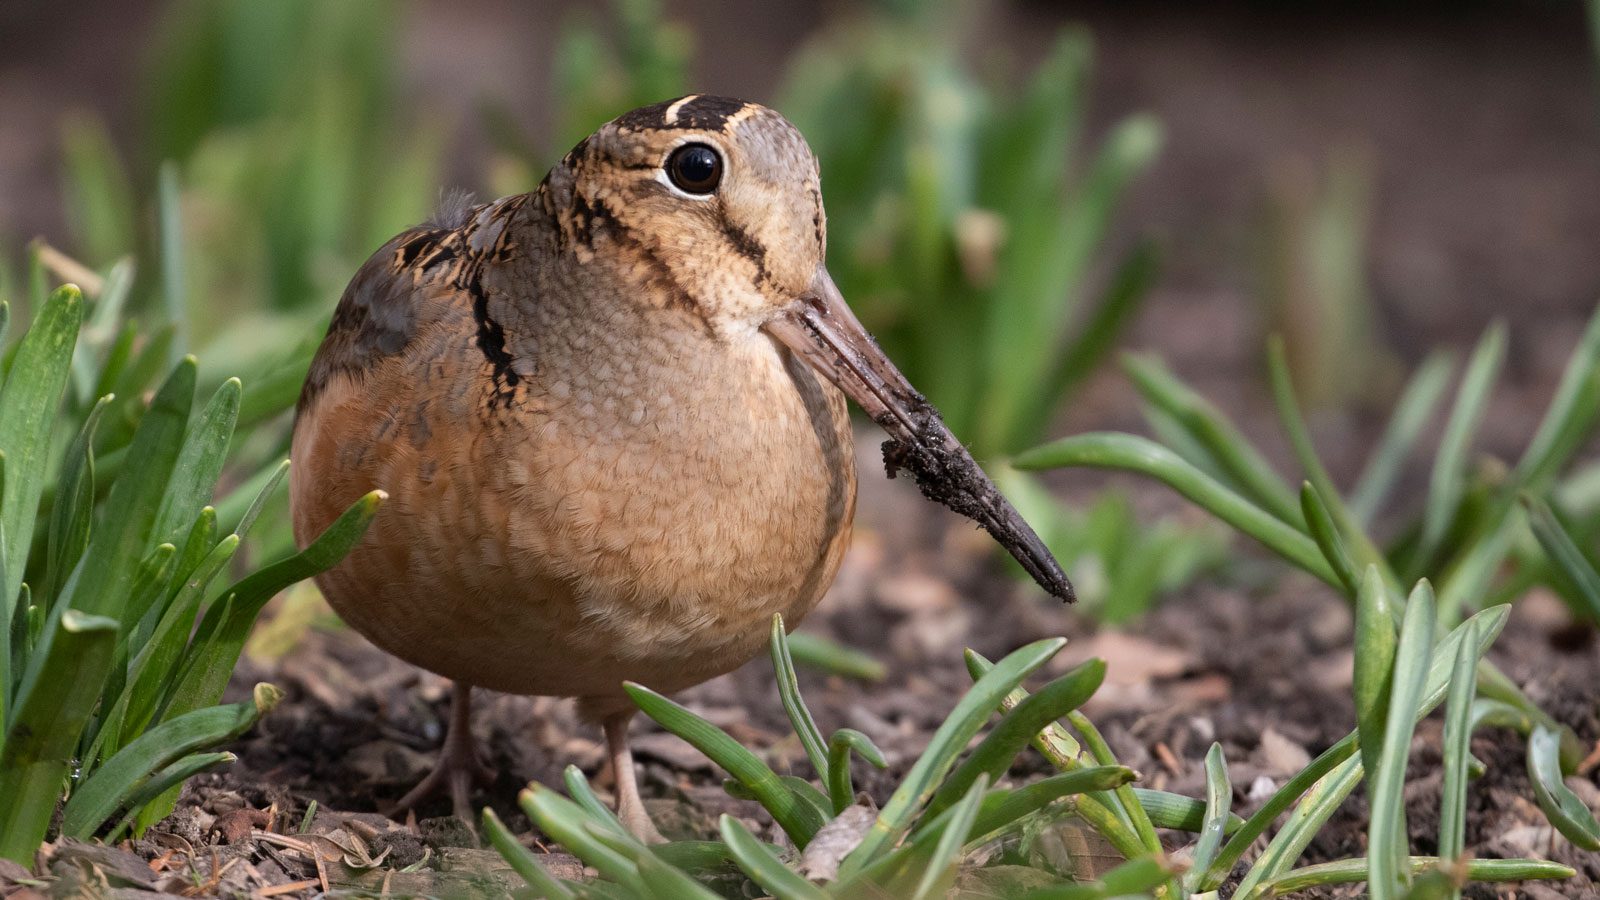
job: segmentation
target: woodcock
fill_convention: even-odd
[[[1060,566],[853,316],[824,267],[826,229],[817,161],[799,132],[777,112],[751,102],[693,95],[628,112],[577,144],[534,191],[481,205],[455,204],[383,245],[357,272],[337,307],[300,399],[293,449],[292,501],[297,538],[307,542],[359,496],[378,487],[391,497],[356,551],[318,581],[329,602],[348,623],[386,651],[456,681],[453,715],[438,767],[398,808],[448,786],[460,815],[479,765],[468,726],[470,687],[577,698],[582,714],[603,724],[616,781],[619,813],[632,831],[655,835],[638,793],[625,733],[633,710],[621,687],[628,679],[668,693],[731,671],[763,650],[774,612],[798,624],[830,586],[849,540],[857,488],[846,394],[887,432],[886,464],[913,473],[926,495],[974,519],[996,537],[1050,594],[1072,598]]]

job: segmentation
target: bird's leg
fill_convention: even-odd
[[[452,798],[454,815],[471,826],[475,821],[469,800],[473,783],[485,786],[493,782],[493,773],[479,758],[475,741],[470,728],[471,686],[457,680],[453,685],[450,720],[437,763],[431,772],[418,784],[383,814],[395,818],[447,788]]]
[[[629,832],[645,843],[664,843],[665,839],[656,828],[646,812],[638,788],[635,769],[627,736],[628,725],[634,713],[630,711],[606,717],[603,723],[615,785],[618,817]]]

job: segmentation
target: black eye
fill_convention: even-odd
[[[675,150],[667,161],[666,170],[674,185],[690,194],[709,194],[717,188],[722,174],[722,160],[715,150],[705,144],[687,144]]]

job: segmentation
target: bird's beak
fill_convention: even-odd
[[[883,447],[886,466],[891,477],[901,468],[911,472],[925,496],[975,521],[991,534],[1047,592],[1069,602],[1075,599],[1073,589],[1058,562],[945,425],[936,409],[915,389],[878,346],[847,305],[826,269],[820,266],[808,291],[764,327],[769,333],[855,400],[891,438]]]

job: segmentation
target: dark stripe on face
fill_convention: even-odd
[[[719,208],[718,217],[720,226],[730,245],[738,254],[752,263],[756,270],[755,283],[758,288],[769,278],[765,263],[765,248],[740,226],[728,218],[725,211]]]
[[[669,123],[667,119],[667,111],[682,98],[677,98],[637,109],[625,114],[616,120],[617,127],[636,131],[670,129],[721,130],[729,118],[747,106],[747,102],[733,98],[701,95],[678,107],[674,121]]]

